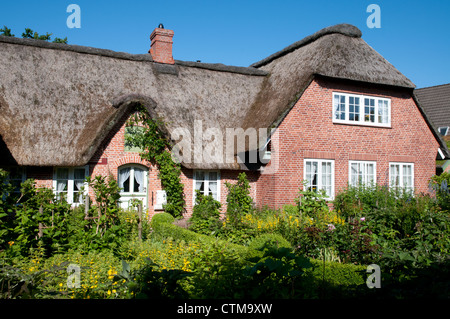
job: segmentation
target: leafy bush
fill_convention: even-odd
[[[164,223],[168,223],[170,224],[174,222],[175,220],[175,219],[172,215],[168,213],[162,212],[163,213],[158,213],[153,216],[151,220],[151,226],[153,227],[157,227],[159,224]]]
[[[298,210],[300,214],[309,217],[315,218],[329,211],[329,208],[325,199],[326,198],[326,194],[324,190],[320,190],[320,192],[316,192],[310,189],[305,189],[306,182],[303,182],[303,189],[300,189],[299,193],[299,197],[296,201],[298,205]]]
[[[430,188],[434,193],[437,199],[439,207],[443,210],[450,211],[450,172],[444,172],[440,175],[436,175],[431,178],[430,183]]]
[[[284,238],[281,235],[277,234],[263,234],[258,236],[251,240],[248,246],[249,248],[250,249],[263,251],[268,249],[279,248],[283,247],[286,248],[291,248],[291,244]]]
[[[197,190],[196,193],[195,205],[193,208],[193,212],[192,216],[189,220],[190,224],[189,229],[198,233],[205,234],[210,234],[214,233],[218,231],[221,225],[220,220],[220,210],[221,204],[217,201],[210,195],[206,196],[202,194]]]
[[[36,188],[34,180],[29,179],[22,184],[20,201],[14,207],[15,214],[13,224],[13,237],[10,253],[16,254],[27,255],[30,249],[42,245],[48,255],[66,248],[68,242],[69,232],[66,221],[67,215],[70,209],[70,205],[64,200],[56,200],[55,196],[51,189],[45,188]]]
[[[226,198],[227,206],[227,218],[230,226],[237,228],[240,226],[241,218],[243,216],[251,211],[253,201],[250,195],[250,187],[249,182],[244,171],[238,175],[238,179],[236,183],[232,184],[227,182],[225,184],[228,190],[227,199]]]
[[[361,298],[365,296],[369,290],[366,285],[367,272],[366,271],[366,266],[350,264],[344,264],[336,262],[324,262],[320,260],[311,259],[312,267],[305,270],[305,275],[301,283],[301,290],[303,294],[303,298],[313,299],[320,298]]]

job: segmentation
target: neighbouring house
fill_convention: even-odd
[[[416,89],[415,93],[420,103],[431,121],[437,128],[447,145],[447,147],[450,147],[450,83],[435,86]],[[450,160],[446,160],[441,157],[436,161],[436,167],[437,175],[444,171],[450,172]]]
[[[11,178],[16,182],[33,177],[39,186],[49,187],[75,205],[81,202],[80,190],[86,176],[113,175],[122,189],[121,205],[126,208],[132,198],[142,199],[150,216],[163,209],[164,195],[155,167],[141,159],[138,151],[125,143],[125,136],[133,131],[126,123],[138,104],[144,106],[153,117],[164,119],[163,130],[178,148],[186,201],[186,217],[192,213],[196,188],[226,204],[226,182],[236,181],[239,172],[246,172],[251,184],[251,194],[258,208],[266,205],[275,208],[294,202],[303,181],[313,190],[323,189],[330,199],[349,184],[374,183],[421,192],[427,192],[429,179],[435,172],[435,160],[440,157],[449,158],[449,150],[436,129],[426,115],[414,92],[415,85],[365,42],[359,29],[346,23],[323,29],[248,67],[240,67],[174,60],[172,55],[173,31],[162,28],[155,29],[151,35],[151,48],[148,54],[131,54],[87,47],[0,36],[0,164],[12,171]]]

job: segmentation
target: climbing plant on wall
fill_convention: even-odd
[[[166,192],[167,203],[163,209],[175,217],[181,217],[185,207],[184,188],[181,182],[181,168],[180,164],[174,161],[170,152],[171,148],[167,138],[160,128],[164,125],[162,119],[158,119],[152,118],[146,109],[142,105],[138,105],[135,112],[128,121],[128,125],[133,126],[142,126],[143,130],[136,130],[135,133],[126,136],[126,142],[143,150],[140,154],[141,158],[150,162],[158,168],[158,176],[161,181],[161,185]]]

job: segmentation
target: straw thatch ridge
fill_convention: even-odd
[[[316,40],[325,35],[330,34],[336,33],[345,35],[351,37],[355,37],[359,38],[362,36],[362,32],[356,27],[352,25],[348,24],[340,24],[324,28],[311,35],[304,38],[275,53],[264,59],[258,62],[253,63],[251,66],[252,67],[258,68],[267,64],[278,58],[279,58],[291,52]]]

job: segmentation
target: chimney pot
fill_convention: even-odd
[[[173,38],[174,32],[173,30],[164,29],[164,26],[160,23],[159,27],[154,30],[150,36],[151,43],[151,47],[149,51],[151,55],[154,62],[162,63],[167,64],[175,64],[172,53]]]

